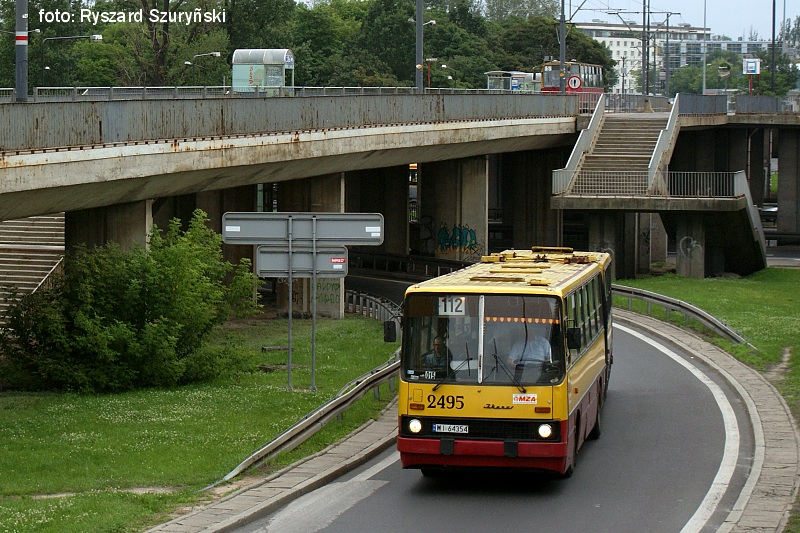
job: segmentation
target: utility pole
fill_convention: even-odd
[[[29,39],[28,26],[28,4],[27,0],[16,0],[15,45],[16,76],[15,95],[15,101],[20,102],[26,102],[28,98],[28,43]]]
[[[422,65],[423,63],[423,26],[424,22],[423,18],[424,14],[423,10],[424,0],[416,0],[416,17],[415,21],[416,35],[416,46],[415,77],[417,94],[424,94],[424,86]]]
[[[775,51],[776,43],[776,0],[772,0],[772,42],[771,61],[772,65],[771,72],[771,92],[775,95],[775,83],[776,61],[776,49]]]
[[[561,0],[561,10],[559,32],[559,46],[560,44],[559,53],[559,60],[560,64],[559,69],[559,90],[560,94],[566,94],[566,75],[565,71],[566,55],[566,32],[565,9],[565,0]]]
[[[647,0],[643,0],[642,21],[642,46],[643,50],[642,67],[642,91],[646,97],[649,93],[649,37],[647,27],[649,5]]]

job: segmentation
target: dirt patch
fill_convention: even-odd
[[[781,362],[771,367],[764,373],[764,377],[771,382],[778,382],[784,379],[789,370],[789,364],[791,357],[791,350],[789,347],[785,347],[783,351]]]

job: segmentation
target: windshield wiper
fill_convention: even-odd
[[[461,369],[464,364],[467,363],[468,376],[470,371],[469,362],[470,361],[475,359],[470,358],[469,353],[468,344],[465,343],[465,350],[466,356],[465,360],[460,363],[456,368],[452,369],[453,374],[454,373]],[[448,364],[448,370],[443,378],[436,384],[432,390],[435,391],[450,377],[450,369]]]
[[[512,383],[518,387],[519,391],[523,394],[527,392],[525,388],[516,378],[510,371],[504,361],[499,358],[497,354],[496,339],[493,339],[495,349],[492,355],[494,358],[496,363],[495,368],[497,368],[498,363]]]

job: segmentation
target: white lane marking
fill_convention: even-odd
[[[400,460],[399,452],[396,450],[392,453],[382,461],[376,465],[358,475],[353,478],[355,480],[366,480],[370,478],[374,475],[388,467],[392,464]]]
[[[310,533],[319,531],[330,525],[337,517],[373,493],[388,482],[368,479],[399,460],[399,452],[395,451],[381,462],[358,475],[348,481],[331,483],[312,492],[296,500],[274,515],[266,526],[258,531],[265,533]]]
[[[698,380],[709,388],[722,414],[726,436],[723,457],[716,475],[703,501],[681,531],[687,533],[700,531],[713,514],[717,508],[734,472],[738,459],[740,440],[740,435],[738,425],[734,411],[723,391],[709,378],[697,368],[674,352],[652,340],[626,327],[615,323],[614,328],[618,328],[657,349],[691,372]]]

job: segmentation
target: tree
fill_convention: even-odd
[[[242,295],[251,294],[256,280],[247,261],[235,268],[222,260],[221,237],[206,226],[207,216],[198,209],[185,232],[180,230],[180,221],[173,220],[164,234],[156,227],[151,234],[149,247],[126,252],[113,243],[97,248],[79,248],[67,256],[64,274],[56,277],[52,286],[11,301],[6,316],[6,328],[0,331],[0,374],[2,381],[20,389],[53,390],[72,390],[84,392],[120,391],[153,386],[169,386],[211,376],[222,370],[223,360],[209,360],[200,350],[215,325],[227,319],[233,311],[246,314],[256,312],[255,303]],[[233,282],[226,286],[222,281],[232,271]]]
[[[297,5],[293,0],[223,0],[223,8],[227,14],[226,21],[229,40],[232,49],[245,48],[288,48],[291,38],[291,26]]]
[[[489,20],[500,22],[510,17],[531,18],[550,18],[554,19],[558,17],[560,13],[560,6],[558,0],[484,0],[484,13]]]
[[[371,54],[376,61],[369,61],[368,65],[380,62],[389,67],[388,74],[403,82],[411,82],[415,77],[415,51],[416,47],[415,26],[408,20],[414,16],[413,4],[404,0],[374,0],[363,20],[360,33],[355,44],[360,50],[360,55],[351,52],[351,56],[360,56],[365,59]],[[432,33],[437,27],[432,25],[425,28],[425,39],[432,39]],[[428,50],[423,53],[428,54]]]

